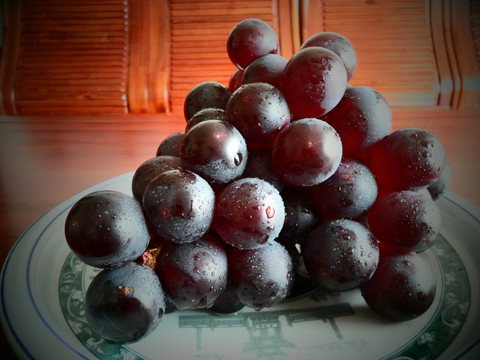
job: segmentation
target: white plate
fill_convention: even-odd
[[[5,262],[0,282],[1,319],[4,331],[21,359],[252,359],[297,359],[366,359],[480,359],[480,297],[479,293],[480,255],[480,211],[477,207],[452,194],[438,201],[443,217],[442,231],[433,248],[423,254],[433,268],[437,279],[437,292],[435,300],[429,311],[417,319],[408,322],[392,323],[384,320],[369,310],[358,291],[326,295],[318,292],[301,297],[260,312],[246,308],[234,315],[215,315],[207,312],[179,311],[165,315],[156,331],[136,344],[124,345],[106,343],[91,330],[86,321],[83,310],[84,293],[96,270],[82,264],[70,253],[64,237],[64,220],[71,206],[83,196],[92,191],[106,188],[130,193],[132,172],[101,183],[74,196],[51,210],[31,226],[16,243]]]

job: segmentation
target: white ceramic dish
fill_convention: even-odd
[[[480,209],[452,193],[438,201],[443,217],[442,231],[433,248],[423,254],[433,268],[437,279],[437,293],[434,303],[427,313],[412,321],[399,323],[386,322],[369,310],[358,291],[326,295],[320,292],[309,294],[260,312],[245,308],[237,314],[217,315],[206,312],[180,311],[165,315],[156,331],[139,342],[127,345],[109,344],[92,331],[86,322],[83,310],[83,295],[96,270],[83,265],[70,252],[64,238],[64,220],[70,208],[79,198],[92,191],[106,188],[130,193],[132,172],[101,183],[78,194],[55,207],[36,222],[20,237],[5,262],[0,279],[1,322],[6,335],[21,359],[226,359],[343,359],[480,359],[480,260]]]

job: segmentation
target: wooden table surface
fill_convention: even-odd
[[[169,134],[183,130],[185,123],[182,117],[161,115],[126,115],[119,116],[21,117],[0,116],[0,264],[2,265],[15,242],[28,226],[48,210],[74,194],[99,182],[135,169],[144,161],[153,156],[159,143]],[[480,163],[478,159],[480,152],[479,132],[480,128],[480,108],[464,110],[410,108],[393,108],[394,120],[394,129],[413,126],[426,129],[434,133],[442,142],[447,152],[447,158],[451,165],[453,174],[453,182],[450,190],[480,206]],[[16,359],[2,332],[0,336],[0,348],[4,359]]]

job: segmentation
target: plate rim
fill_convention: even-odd
[[[28,359],[36,359],[35,354],[31,354],[27,346],[17,333],[9,316],[5,301],[5,290],[7,269],[11,264],[12,259],[15,255],[21,245],[28,241],[32,241],[28,236],[33,229],[54,214],[53,218],[46,222],[45,228],[36,236],[28,256],[27,275],[27,289],[30,302],[33,306],[43,325],[62,343],[76,355],[83,359],[91,359],[74,348],[72,344],[67,342],[60,336],[55,331],[44,317],[39,309],[33,297],[31,286],[29,286],[30,278],[29,274],[33,253],[47,227],[57,220],[60,216],[70,209],[81,196],[90,192],[100,190],[131,178],[134,172],[132,171],[111,178],[89,187],[66,199],[48,211],[31,224],[22,234],[15,243],[9,252],[2,267],[0,281],[0,302],[1,308],[0,317],[5,336],[16,353],[20,357]],[[444,199],[474,220],[480,226],[480,208],[460,196],[450,192],[444,195]],[[480,336],[475,339],[471,339],[462,349],[457,355],[456,359],[463,358],[480,345]]]

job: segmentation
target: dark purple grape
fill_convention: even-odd
[[[236,296],[234,291],[229,283],[228,283],[226,288],[224,292],[216,299],[214,305],[209,309],[217,313],[223,314],[227,314],[234,313],[240,310],[245,306]]]
[[[272,85],[265,83],[244,84],[233,93],[227,105],[226,111],[227,121],[238,129],[245,139],[249,149],[256,150],[271,147],[279,131],[290,123],[290,111],[287,103],[284,97],[280,91]]]
[[[236,24],[232,29],[227,40],[227,53],[232,63],[240,69],[245,69],[250,62],[261,56],[269,54],[275,54],[278,52],[279,44],[278,36],[273,28],[267,23],[259,19],[250,18],[252,19],[246,19]]]
[[[189,243],[177,244],[173,243],[163,249],[157,260],[157,272],[166,293],[171,302],[180,310],[210,308],[227,287],[228,274],[227,255],[221,242],[215,234],[209,232],[202,239]]]
[[[314,118],[308,118],[295,121],[291,123],[280,132],[275,140],[272,150],[272,158],[276,170],[285,181],[296,186],[310,186],[319,184],[329,178],[337,169],[340,163],[342,156],[342,144],[339,136],[335,129],[325,122]]]
[[[309,118],[315,118],[324,115],[334,108],[341,101],[347,86],[347,74],[343,61],[333,52],[325,48],[319,47],[309,47],[299,51],[291,57],[284,70],[282,84],[282,90],[283,94],[287,100],[289,107],[293,115],[294,119]]]
[[[332,51],[341,58],[346,68],[348,81],[350,80],[354,73],[357,66],[357,57],[355,49],[351,41],[341,34],[333,32],[321,32],[311,36],[304,42],[300,48],[301,49],[314,46],[318,46],[326,48]]]
[[[277,54],[267,54],[252,61],[245,69],[243,77],[243,84],[254,83],[259,82],[268,83],[281,90],[282,83],[283,71],[288,61],[289,60]]]
[[[440,177],[446,162],[446,156],[445,151],[441,143],[436,136],[426,130],[417,128],[403,128],[393,132],[374,145],[367,161],[367,165],[375,175],[377,183],[380,189],[385,191],[412,190],[428,187]]]
[[[178,156],[164,155],[154,157],[147,160],[138,167],[133,176],[132,181],[132,191],[133,195],[138,201],[142,202],[144,192],[146,187],[155,177],[168,170],[177,169],[182,169],[181,160]]]
[[[198,240],[207,232],[213,219],[215,202],[215,195],[211,187],[202,177],[188,170],[178,169],[180,170],[170,170],[162,173],[149,183],[145,190],[143,198],[143,206],[146,215],[161,238],[180,243],[192,242]]]
[[[230,90],[224,85],[220,83],[212,81],[206,81],[201,83],[200,83],[193,87],[186,96],[184,102],[184,119],[188,122],[194,114],[203,109],[208,108],[216,108],[225,109],[231,94]]]
[[[290,244],[299,244],[303,243],[313,229],[319,224],[320,220],[318,215],[310,188],[286,187],[281,193],[285,206],[285,211],[286,215],[284,225],[277,239],[278,242],[287,247]]]
[[[164,315],[165,309],[164,293],[158,278],[151,268],[131,262],[121,267],[113,269],[106,269],[97,274],[89,286],[85,296],[85,314],[90,326],[106,340],[112,342],[135,342],[151,333],[158,325]]]
[[[427,188],[433,200],[437,200],[446,194],[451,184],[452,180],[452,173],[451,168],[448,162],[446,162],[445,166],[439,178]]]
[[[284,186],[284,181],[282,177],[277,173],[274,167],[272,159],[272,153],[271,149],[265,149],[257,151],[249,151],[248,156],[246,167],[241,177],[250,177],[259,178],[268,182],[272,185],[278,190],[281,191]]]
[[[239,249],[235,249],[228,255],[229,273],[229,278],[233,289],[237,297],[243,304],[256,310],[260,310],[274,305],[285,299],[291,292],[294,282],[294,270],[292,261],[288,252],[283,246],[274,241],[256,249],[243,250]]]
[[[117,267],[134,260],[145,251],[150,239],[148,227],[140,203],[131,196],[120,192],[109,190],[101,190],[86,195],[76,202],[68,213],[65,223],[65,235],[67,243],[74,254],[82,261],[88,265],[101,268],[110,268]]]
[[[227,185],[220,193],[217,197],[213,226],[214,229],[226,243],[234,247],[245,249],[251,249],[260,247],[274,240],[279,234],[284,223],[285,215],[284,204],[278,190],[269,183],[263,180],[256,178],[242,178]]]
[[[226,121],[226,114],[224,109],[214,108],[207,108],[199,111],[193,115],[186,125],[185,132],[188,132],[192,127],[201,122],[208,120],[217,120]]]
[[[370,210],[368,212],[368,219],[369,227],[378,240],[405,251],[420,252],[425,250],[432,246],[440,232],[441,224],[441,214],[439,209],[427,190],[423,189],[418,191],[407,190],[383,194],[380,194]]]
[[[407,253],[391,248],[380,242],[380,259],[377,269],[371,279],[361,286],[361,293],[366,302],[371,309],[383,317],[395,321],[404,321],[413,319],[418,317],[427,311],[430,307],[435,297],[436,289],[436,281],[430,266],[419,254],[413,253]]]
[[[180,143],[183,137],[184,133],[185,132],[180,132],[172,134],[164,139],[159,145],[156,152],[156,156],[161,156],[165,155],[174,156],[179,156],[179,151]]]
[[[377,241],[369,229],[360,223],[349,219],[339,219],[324,223],[311,232],[308,238],[301,246],[301,250],[307,271],[314,280],[324,289],[335,291],[345,291],[357,288],[371,278],[377,267],[379,259],[379,252]]]
[[[357,219],[371,208],[377,197],[378,190],[376,182],[374,177],[370,170],[363,164],[355,160],[343,158],[336,172],[330,178],[318,185],[312,188],[312,192],[317,208],[321,211],[323,219],[337,219],[342,218]]]
[[[392,128],[392,113],[388,104],[382,95],[370,87],[363,86],[347,87],[343,97],[337,106],[320,118],[333,126],[339,134],[343,145],[343,156],[357,159],[361,159],[369,148],[389,134]]]
[[[248,154],[245,140],[241,134],[235,127],[228,123],[220,120],[207,120],[196,125],[189,130],[182,141],[180,149],[180,156],[184,168],[191,170],[199,174],[207,180],[212,185],[226,184],[241,176],[246,166]]]
[[[228,87],[229,89],[232,93],[243,84],[243,80],[244,70],[238,69],[236,70],[235,70],[231,77],[229,81],[229,85]]]

